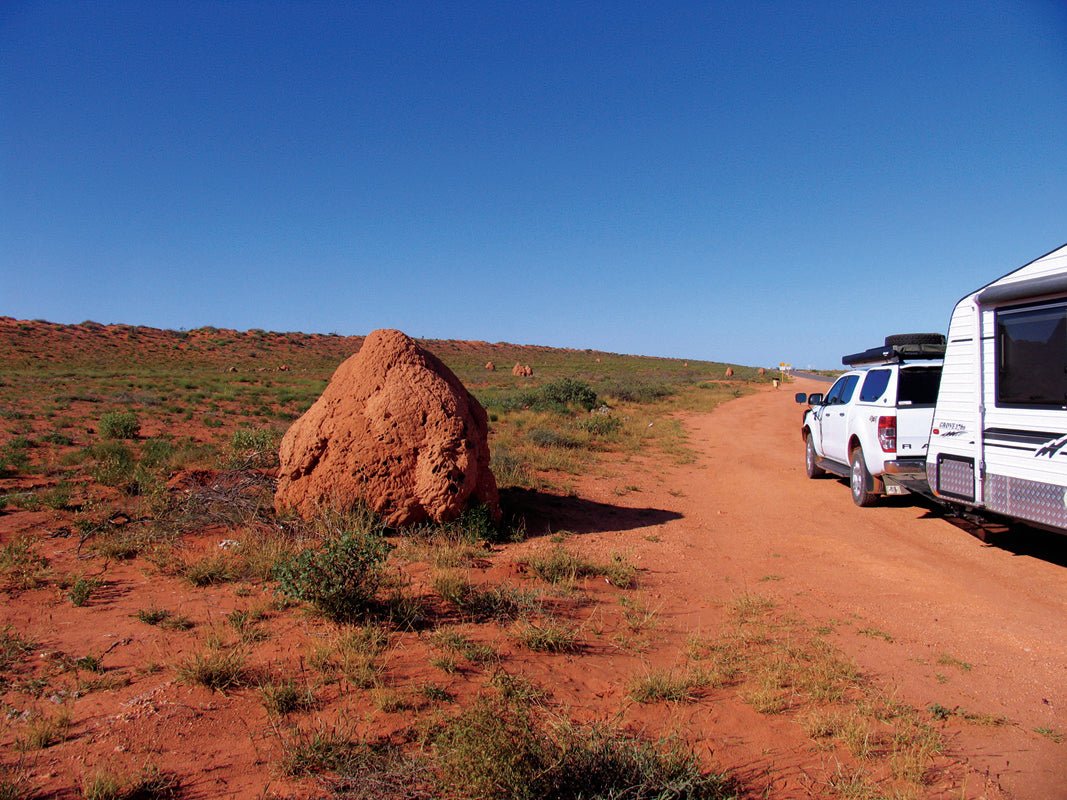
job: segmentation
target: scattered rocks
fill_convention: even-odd
[[[485,370],[490,371],[495,371],[495,366],[494,362],[490,361],[488,361],[485,365]]]
[[[733,377],[734,373],[732,367],[728,367],[725,372],[725,377],[728,378]]]
[[[489,468],[488,423],[486,412],[445,364],[399,330],[379,330],[369,334],[358,353],[342,363],[315,404],[289,428],[282,441],[275,505],[280,513],[291,509],[308,518],[324,507],[343,510],[363,502],[394,528],[428,520],[445,521],[458,517],[472,502],[485,504],[496,519],[500,513],[496,482]]]
[[[759,376],[763,376],[767,373],[766,372],[765,368],[760,367],[757,372]]]
[[[512,374],[518,377],[530,377],[534,374],[532,368],[528,365],[523,365],[519,363],[516,363],[512,370]]]

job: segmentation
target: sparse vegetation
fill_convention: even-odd
[[[201,685],[212,690],[222,692],[244,685],[250,678],[246,665],[246,655],[242,649],[209,643],[205,648],[181,660],[177,665],[177,677],[184,683]]]
[[[36,542],[32,537],[24,536],[15,539],[0,547],[0,578],[3,582],[3,588],[7,590],[21,590],[37,588],[46,582],[48,574],[48,560],[37,552]]]
[[[376,519],[367,526],[367,514],[352,523],[353,516],[333,521],[338,530],[317,549],[306,549],[278,563],[274,571],[281,592],[296,599],[308,602],[329,618],[341,622],[352,621],[367,615],[374,603],[381,583],[383,564],[390,548]]]
[[[101,585],[101,580],[81,576],[76,579],[68,592],[68,597],[72,605],[79,607],[87,605],[94,591]]]
[[[105,413],[99,420],[99,434],[106,439],[134,439],[140,434],[140,424],[136,415],[132,412],[125,412],[116,411]]]
[[[553,653],[563,653],[576,652],[579,648],[579,639],[577,630],[572,626],[556,620],[542,620],[535,623],[531,621],[519,623],[515,631],[515,637],[524,646],[531,650]]]
[[[605,564],[590,561],[560,546],[556,546],[550,550],[527,559],[524,564],[536,575],[551,584],[566,584],[590,577],[606,577],[610,583],[621,588],[630,588],[636,584],[636,568],[620,555],[614,555],[610,563]]]
[[[315,707],[315,697],[313,691],[308,687],[299,685],[293,679],[269,680],[260,684],[259,691],[264,706],[270,715],[281,716],[300,711],[307,711]]]
[[[85,800],[173,800],[180,797],[181,783],[176,776],[160,771],[156,766],[148,766],[137,775],[132,777],[120,775],[107,767],[95,770],[84,777],[82,783],[82,795]]]
[[[650,743],[621,733],[607,726],[583,726],[566,723],[548,727],[528,710],[516,704],[484,698],[451,719],[433,739],[433,755],[446,784],[459,789],[464,796],[488,798],[670,797],[677,798],[736,798],[737,786],[725,775],[703,772],[696,758],[679,743]]]
[[[69,711],[63,710],[54,715],[44,715],[33,718],[27,725],[24,736],[16,740],[17,747],[24,751],[45,749],[66,740],[71,724],[71,719]]]
[[[148,647],[144,662],[130,666],[124,644],[111,656],[107,641],[74,647],[50,641],[39,648],[9,627],[0,632],[0,681],[12,709],[33,709],[29,718],[8,717],[12,735],[24,748],[63,746],[41,757],[67,758],[93,736],[100,723],[79,713],[77,728],[60,724],[69,698],[136,685],[114,696],[123,702],[163,683],[170,668],[185,683],[226,692],[247,687],[240,702],[262,703],[282,746],[282,772],[314,777],[313,790],[330,797],[729,797],[738,789],[705,771],[680,742],[649,742],[609,728],[568,723],[566,684],[555,684],[543,665],[582,669],[584,653],[620,653],[629,670],[633,654],[677,640],[673,607],[661,620],[660,579],[652,570],[646,593],[605,590],[605,586],[634,588],[648,553],[670,553],[683,541],[653,526],[631,538],[635,552],[606,555],[600,538],[566,517],[586,515],[578,475],[597,474],[628,497],[622,506],[653,505],[654,475],[610,474],[614,460],[657,451],[678,462],[688,458],[683,428],[668,416],[674,409],[711,407],[735,389],[698,383],[713,367],[587,353],[546,352],[531,380],[484,372],[482,359],[457,352],[446,358],[492,413],[494,473],[505,497],[519,515],[497,528],[484,509],[473,509],[455,522],[394,535],[361,511],[305,522],[273,514],[271,474],[281,429],[316,398],[331,371],[355,346],[341,337],[324,350],[296,335],[205,331],[173,334],[174,358],[132,363],[117,374],[112,363],[78,362],[66,376],[33,363],[4,372],[0,401],[7,439],[0,450],[6,520],[33,535],[6,539],[0,551],[0,581],[7,592],[53,586],[20,599],[43,597],[65,620],[104,617],[112,604],[137,618],[126,627]],[[943,723],[998,726],[1003,719],[937,704],[916,711],[890,702],[845,658],[763,597],[745,593],[728,605],[722,629],[665,662],[661,648],[648,661],[677,665],[636,676],[625,688],[637,702],[689,702],[725,688],[760,711],[798,720],[817,746],[863,759],[850,778],[872,796],[913,796],[934,774]],[[181,789],[173,778],[142,782],[134,767],[87,773],[81,793],[101,798],[174,797]],[[503,543],[524,537],[521,509],[527,504],[581,533],[533,531],[523,572]],[[393,743],[356,737],[344,714],[358,707],[360,731],[387,713]],[[785,599],[796,582],[760,571],[750,578]],[[130,602],[113,603],[144,572],[158,590]],[[145,421],[134,430],[103,429],[111,414]],[[268,347],[284,345],[291,370],[277,371]],[[179,611],[195,615],[205,639],[147,630],[190,630],[194,622]],[[1058,743],[1063,735],[1051,728],[1035,728],[1032,736]],[[965,673],[972,666],[945,654],[938,662]],[[824,629],[850,635],[858,625],[850,620]],[[552,695],[523,675],[529,662]],[[331,621],[303,615],[301,601]]]
[[[686,670],[678,672],[661,670],[652,670],[631,680],[628,685],[628,691],[631,698],[639,703],[648,703],[660,701],[689,703],[697,699],[699,691],[705,686],[705,677],[697,671]]]

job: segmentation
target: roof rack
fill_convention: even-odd
[[[908,360],[939,359],[944,357],[946,350],[946,344],[923,343],[917,344],[884,345],[866,350],[862,352],[844,356],[841,362],[847,366],[858,366],[866,364],[882,364],[903,363]]]

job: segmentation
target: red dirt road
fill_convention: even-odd
[[[636,545],[642,565],[650,570],[663,611],[676,631],[700,631],[716,626],[729,599],[750,591],[777,600],[780,607],[815,625],[832,626],[829,640],[857,661],[864,673],[896,699],[924,711],[933,705],[1004,719],[1001,724],[962,724],[945,729],[950,757],[969,767],[952,788],[933,789],[939,797],[1067,798],[1067,743],[1055,741],[1067,728],[1067,538],[1034,530],[1007,541],[1008,547],[987,545],[910,498],[888,499],[872,509],[855,508],[843,480],[808,480],[803,471],[803,448],[799,434],[801,411],[793,402],[793,390],[815,391],[815,381],[798,381],[778,391],[768,390],[724,405],[711,414],[686,417],[691,446],[700,454],[696,464],[657,470],[656,465],[608,478],[615,485],[642,473],[640,503],[679,512],[683,517],[658,526],[663,541],[653,548]],[[722,763],[734,766],[748,758],[748,772],[772,771],[771,796],[823,796],[807,778],[815,751],[771,715],[758,722],[727,718],[721,709],[690,720],[691,726],[708,726],[708,746]],[[1018,553],[1038,549],[1040,557]]]

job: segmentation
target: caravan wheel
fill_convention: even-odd
[[[878,497],[873,490],[873,481],[866,467],[862,449],[857,447],[850,453],[850,485],[852,497],[856,506],[865,507],[873,505]]]

